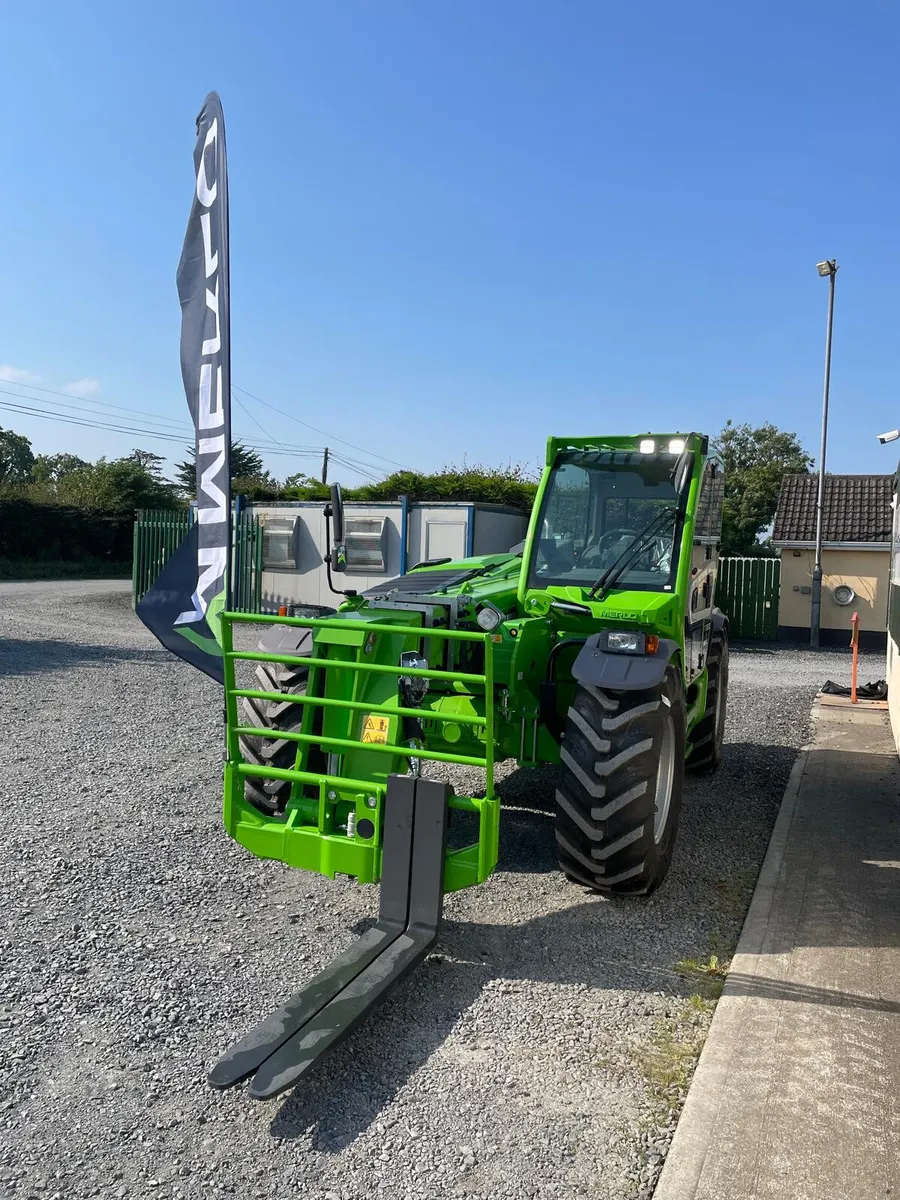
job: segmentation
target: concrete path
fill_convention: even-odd
[[[819,705],[815,710],[815,738],[795,764],[742,935],[654,1200],[900,1200],[900,769],[884,710]]]

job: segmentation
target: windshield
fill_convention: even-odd
[[[591,588],[645,529],[659,519],[640,552],[626,558],[627,565],[615,581],[616,588],[661,591],[673,589],[675,562],[676,493],[670,477],[672,463],[644,461],[639,472],[632,467],[593,463],[579,455],[579,460],[561,461],[555,469],[543,500],[540,525],[528,585],[540,588],[556,585]]]

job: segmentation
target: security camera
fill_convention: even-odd
[[[887,432],[878,435],[878,440],[882,445],[900,439],[900,429],[894,429],[894,430]]]

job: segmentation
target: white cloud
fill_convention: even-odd
[[[12,383],[26,384],[30,382],[36,382],[40,377],[27,370],[16,368],[9,365],[0,365],[0,381]]]
[[[93,378],[84,378],[66,384],[62,391],[82,397],[87,397],[100,391],[100,380]]]

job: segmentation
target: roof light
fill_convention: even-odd
[[[681,454],[685,447],[685,440],[682,438],[675,438],[670,440],[668,447],[668,452],[674,454]]]
[[[656,447],[654,439],[642,439],[639,443],[639,452],[643,454],[654,454]]]

